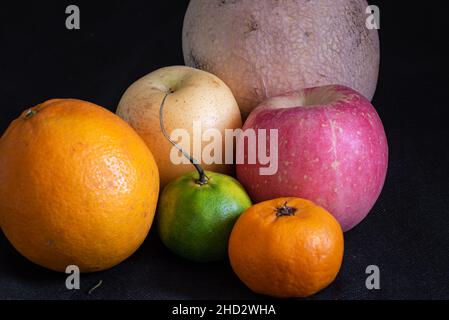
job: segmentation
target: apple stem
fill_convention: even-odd
[[[199,174],[199,178],[196,182],[201,185],[207,184],[208,180],[208,178],[205,173],[204,169],[200,166],[199,162],[195,159],[189,154],[180,146],[174,141],[171,138],[167,132],[164,126],[163,117],[163,109],[167,98],[172,91],[168,91],[165,95],[160,106],[159,117],[161,130],[166,139],[168,139],[171,144],[175,147],[188,159],[195,168]]]

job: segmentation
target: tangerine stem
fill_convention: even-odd
[[[200,166],[199,162],[195,159],[189,154],[180,146],[174,141],[172,140],[170,136],[167,132],[164,126],[163,119],[163,110],[167,98],[171,92],[171,91],[166,93],[164,97],[160,106],[159,115],[160,124],[161,130],[165,138],[169,140],[170,143],[180,151],[181,151],[184,156],[188,159],[195,168],[199,174],[199,178],[197,182],[201,185],[207,184],[208,178],[205,173],[203,168]]]
[[[284,205],[280,207],[276,208],[276,215],[277,217],[288,216],[293,216],[297,210],[297,209],[293,207],[287,206],[287,201],[285,201]]]

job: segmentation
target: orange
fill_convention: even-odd
[[[328,286],[336,278],[342,262],[344,247],[343,233],[339,224],[332,215],[322,208],[310,201],[298,198],[279,198],[256,204],[245,211],[237,221],[231,233],[229,245],[229,255],[232,268],[241,280],[251,289],[257,293],[278,297],[304,297],[309,296]]]
[[[143,242],[152,223],[159,191],[159,177],[157,167],[151,153],[139,136],[128,124],[106,109],[88,102],[72,99],[58,99],[48,101],[27,110],[18,118],[13,121],[0,140],[0,225],[5,235],[17,250],[34,263],[56,271],[64,271],[68,265],[77,265],[83,273],[107,269],[119,263],[131,255]]]

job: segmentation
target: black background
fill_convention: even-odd
[[[424,4],[408,4],[404,1],[370,1],[381,8],[381,69],[377,91],[373,102],[383,121],[389,141],[390,153],[389,171],[383,192],[369,216],[359,225],[345,235],[345,255],[343,265],[336,282],[310,299],[449,299],[449,130],[448,126],[449,90],[446,43],[449,39],[448,19],[442,1],[428,1]],[[124,90],[140,77],[162,66],[183,64],[181,40],[182,23],[188,1],[78,1],[32,2],[16,1],[12,4],[0,3],[0,133],[25,109],[50,98],[72,97],[88,100],[114,111]],[[128,260],[111,270],[81,276],[81,290],[68,291],[65,287],[65,275],[52,272],[31,264],[14,250],[0,233],[0,298],[17,299],[99,299],[108,298],[177,299],[221,299],[260,298],[240,283],[227,262],[208,264],[197,264],[178,258],[165,249],[153,230],[143,246]],[[81,10],[81,30],[70,31],[65,28],[65,7],[70,4],[78,4]],[[366,266],[379,265],[381,273],[381,291],[365,289]],[[85,293],[101,279],[104,284],[91,295]]]

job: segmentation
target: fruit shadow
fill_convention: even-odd
[[[49,270],[33,263],[18,253],[10,243],[2,232],[0,232],[0,299],[84,299],[89,297],[88,292],[88,287],[92,288],[101,276],[102,272],[91,274],[81,274],[81,280],[82,285],[80,290],[69,290],[66,286],[66,280],[69,274]]]
[[[241,298],[254,299],[260,298],[243,285],[234,274],[227,260],[213,263],[197,263],[178,257],[170,252],[161,242],[153,228],[149,235],[141,247],[129,258],[120,264],[106,271],[80,275],[81,290],[68,290],[65,284],[68,274],[51,271],[32,263],[18,253],[8,241],[4,235],[0,235],[0,298],[5,299],[72,299],[76,300],[97,299],[237,299]],[[101,285],[89,294],[90,290],[101,281]]]
[[[138,298],[145,299],[237,299],[241,298],[252,299],[260,298],[243,285],[233,272],[228,260],[210,263],[204,263],[194,262],[177,256],[165,247],[154,228],[153,228],[143,245],[129,261],[129,267],[134,269],[139,281],[138,288],[145,288],[138,294]]]
[[[29,298],[34,299],[39,299],[40,295],[37,288],[47,288],[52,283],[61,282],[64,286],[64,277],[57,273],[47,270],[32,263],[18,253],[9,242],[6,238],[3,233],[0,233],[0,286],[2,289],[0,292],[0,298],[5,299],[25,299]],[[44,289],[42,290],[49,291]]]

